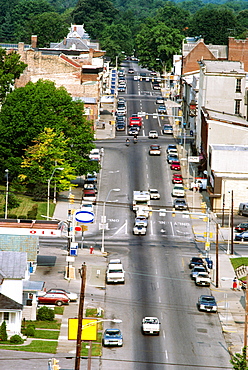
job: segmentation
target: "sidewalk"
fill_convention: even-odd
[[[242,290],[233,291],[232,285],[235,274],[234,270],[230,261],[230,257],[236,257],[227,255],[226,252],[219,249],[219,283],[217,288],[215,284],[216,280],[216,261],[215,246],[216,224],[210,221],[209,228],[209,232],[213,233],[213,238],[209,239],[211,245],[210,252],[210,257],[213,261],[213,269],[211,272],[212,283],[210,287],[211,294],[217,299],[219,320],[222,326],[222,329],[230,354],[240,353],[244,345],[244,332],[245,310],[245,292]],[[206,208],[210,208],[208,195],[206,191],[200,192],[194,192],[185,186],[186,192],[186,199],[190,210],[193,210],[197,213],[206,213]],[[195,237],[195,241],[198,248],[202,251],[202,255],[206,256],[205,247],[206,238],[203,234],[207,231],[205,219],[196,215],[191,217],[192,226]],[[227,228],[219,228],[219,243],[225,244],[227,240],[229,232]],[[181,163],[181,170],[185,185],[187,185],[187,172],[186,163]],[[168,100],[166,103],[169,114],[172,114],[172,106]],[[183,148],[178,144],[179,157],[182,158]],[[215,219],[215,215],[211,214],[211,219]],[[189,144],[186,144],[186,151],[188,150]]]

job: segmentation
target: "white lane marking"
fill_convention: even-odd
[[[168,359],[168,354],[167,350],[165,350],[165,355],[167,361]]]
[[[156,268],[155,270],[155,274],[158,274],[158,270]]]
[[[147,179],[149,176],[147,172],[147,174]]]
[[[173,222],[170,222],[171,225],[172,235],[175,236],[175,234],[173,226]]]
[[[161,319],[163,319],[163,312],[161,312]]]
[[[127,219],[124,224],[110,237],[112,237],[117,234],[124,228],[125,228],[125,234],[127,234]]]
[[[159,290],[159,282],[157,282],[157,287]]]
[[[146,163],[146,168],[148,171],[148,165]]]
[[[154,235],[153,230],[153,223],[152,222],[150,223],[151,227],[151,235],[153,236]],[[149,189],[149,186],[148,187]]]
[[[163,337],[165,340],[165,331],[163,330],[162,334],[163,332]],[[166,349],[165,352],[167,352]]]
[[[161,297],[159,295],[159,303],[161,303]]]
[[[143,136],[145,136],[145,132],[143,128]]]

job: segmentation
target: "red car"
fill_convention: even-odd
[[[129,126],[136,125],[138,125],[140,128],[142,125],[142,118],[137,116],[133,117],[135,116],[133,116],[129,118]]]
[[[70,300],[68,296],[66,294],[58,293],[47,293],[43,296],[37,296],[38,304],[50,304],[60,306],[64,305],[69,304]]]
[[[235,231],[240,231],[238,232],[247,231],[248,229],[248,223],[241,223],[239,224],[235,227]]]
[[[180,171],[181,170],[180,161],[172,161],[170,168],[173,170]]]
[[[175,184],[181,184],[183,183],[183,179],[181,174],[175,174],[174,172],[172,179],[172,183]]]

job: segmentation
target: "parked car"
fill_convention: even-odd
[[[174,155],[174,154],[178,156],[178,152],[177,149],[169,149],[168,151],[167,149],[167,154],[170,155]]]
[[[199,311],[216,312],[217,312],[217,305],[216,301],[214,297],[209,295],[201,295],[198,300],[197,306],[198,306]]]
[[[207,272],[206,268],[203,266],[194,266],[190,273],[191,279],[195,280],[196,277],[199,273],[203,272]]]
[[[178,157],[177,154],[168,154],[167,157],[167,161],[170,165],[173,161],[176,161],[180,159]]]
[[[139,224],[135,224],[137,225],[134,225],[133,230],[133,234],[136,235],[146,235],[147,228],[143,225]]]
[[[60,306],[64,305],[69,304],[70,300],[68,296],[66,294],[60,293],[61,294],[55,293],[46,293],[45,295],[39,296],[37,298],[38,304],[50,304]]]
[[[175,184],[172,190],[172,196],[175,197],[183,197],[185,196],[185,192],[184,187],[182,184]]]
[[[235,241],[248,241],[248,232],[246,231],[243,232],[235,235]]]
[[[165,105],[162,105],[158,107],[157,112],[160,114],[166,114],[167,113],[167,109]]]
[[[82,201],[81,206],[81,211],[85,211],[94,213],[94,207],[92,203],[93,202]]]
[[[139,215],[141,216],[136,217],[135,220],[135,224],[141,224],[145,226],[146,228],[148,225],[148,221],[147,217],[143,216]]]
[[[178,174],[174,173],[172,177],[172,183],[175,184],[181,184],[183,183],[183,179],[181,174]]]
[[[157,97],[156,102],[156,104],[164,104],[164,99],[165,101],[164,97],[160,96],[161,97]]]
[[[163,133],[166,134],[173,134],[173,129],[172,125],[166,124],[163,126]]]
[[[86,181],[89,182],[96,182],[97,180],[96,173],[91,173],[93,174],[88,173],[86,176]]]
[[[95,182],[91,182],[85,181],[84,186],[84,190],[93,190],[97,193],[98,191],[97,186]]]
[[[159,84],[160,83],[154,83],[153,86],[153,90],[161,90],[161,88]]]
[[[153,143],[150,147],[149,151],[149,155],[161,155],[161,149],[160,145],[154,144]]]
[[[94,189],[89,190],[85,190],[84,188],[83,193],[83,200],[85,201],[89,201],[93,203],[93,205],[96,201],[96,193]]]
[[[157,139],[158,137],[158,132],[155,130],[150,130],[148,136],[148,138]]]
[[[116,126],[116,131],[125,131],[125,130],[126,126],[125,128],[125,123],[117,123]]]
[[[167,148],[167,153],[169,153],[169,151],[173,149],[176,150],[177,150],[177,148],[176,144],[169,144]]]
[[[77,301],[78,297],[78,295],[69,291],[62,289],[56,288],[52,288],[46,291],[42,291],[38,292],[38,296],[45,296],[47,294],[57,294],[59,295],[64,294],[68,297],[70,301]]]
[[[192,257],[189,264],[189,268],[191,269],[195,266],[199,266],[200,264],[200,266],[204,265],[204,262],[202,258],[200,257]]]
[[[175,210],[186,210],[187,208],[187,204],[185,200],[186,199],[175,199],[173,203],[173,208],[174,206]]]
[[[211,280],[211,279],[208,273],[206,272],[201,272],[196,276],[195,281],[195,285],[200,286],[210,286]]]
[[[247,231],[248,229],[248,223],[242,223],[238,224],[235,228],[235,231],[240,231],[238,232],[243,231]]]
[[[104,331],[103,338],[103,345],[106,346],[116,346],[120,347],[123,346],[123,337],[120,329],[107,329]]]
[[[171,166],[170,165],[171,170],[180,171],[181,170],[180,161],[179,160],[177,161],[172,161]]]
[[[150,199],[152,200],[156,200],[160,199],[160,195],[157,189],[150,189],[148,190],[150,194]]]
[[[126,92],[126,85],[118,85],[118,92]]]

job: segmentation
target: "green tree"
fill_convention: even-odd
[[[28,185],[28,188],[34,189],[36,185],[40,186],[43,183],[47,184],[47,181],[50,177],[56,167],[63,168],[63,171],[54,171],[53,182],[56,180],[56,186],[58,191],[61,191],[69,189],[72,180],[76,178],[75,169],[66,160],[68,148],[68,143],[69,139],[65,139],[63,132],[57,133],[52,128],[45,128],[44,131],[39,134],[37,140],[34,140],[34,145],[27,148],[21,165],[22,169],[22,172],[19,176],[22,182]]]
[[[5,341],[7,341],[8,337],[7,332],[7,326],[5,321],[3,321],[0,327],[0,340]]]
[[[180,49],[182,41],[184,37],[177,29],[170,28],[162,23],[157,23],[156,20],[150,20],[144,24],[140,32],[137,34],[136,41],[137,52],[142,66],[146,67],[150,69],[162,72],[165,69],[171,69],[172,63],[173,55],[178,53]]]
[[[111,58],[112,63],[115,63],[116,56],[119,56],[119,63],[121,54],[122,56],[122,51],[127,55],[132,55],[133,53],[134,45],[131,32],[125,25],[119,24],[106,25],[101,35],[101,48],[106,50],[106,55]]]
[[[8,95],[4,103],[0,112],[0,151],[2,158],[2,169],[8,168],[13,177],[19,175],[21,170],[22,157],[25,155],[25,149],[32,145],[33,141],[46,128],[53,128],[56,134],[63,132],[68,148],[65,159],[76,169],[76,174],[81,175],[89,171],[98,170],[98,165],[94,162],[89,160],[88,156],[90,151],[94,146],[93,141],[94,137],[91,122],[87,121],[84,115],[84,103],[73,100],[64,87],[56,88],[53,82],[40,80],[35,83],[30,82],[24,87],[16,89]]]
[[[157,22],[161,22],[167,26],[174,29],[175,28],[179,30],[183,30],[185,27],[189,25],[189,21],[190,13],[182,8],[181,8],[172,2],[170,1],[166,1],[164,6],[160,9],[157,12],[157,14],[155,18]]]
[[[84,24],[86,31],[90,34],[91,38],[99,38],[106,24],[111,24],[116,17],[117,17],[118,13],[117,9],[113,6],[112,2],[108,0],[79,0],[75,8],[72,13],[73,20],[77,24]]]
[[[233,365],[233,369],[236,370],[248,370],[247,362],[246,357],[246,347],[243,347],[242,352],[241,354],[237,353],[231,357],[230,363]]]
[[[237,23],[235,13],[230,9],[224,6],[217,6],[210,4],[201,9],[193,15],[191,23],[191,27],[189,27],[189,34],[196,36],[202,36],[206,44],[212,43],[213,44],[219,44],[223,45],[227,44],[228,37],[230,34],[230,30],[235,29]]]
[[[7,93],[11,92],[13,89],[13,87],[15,79],[19,78],[22,73],[27,66],[26,64],[21,61],[20,60],[20,56],[16,52],[12,52],[8,54],[7,53],[5,49],[0,48],[0,102],[3,102],[5,100]]]
[[[38,36],[38,47],[49,47],[51,42],[58,42],[66,36],[68,32],[68,24],[65,23],[60,15],[54,12],[46,12],[38,15],[33,22],[32,32]]]

